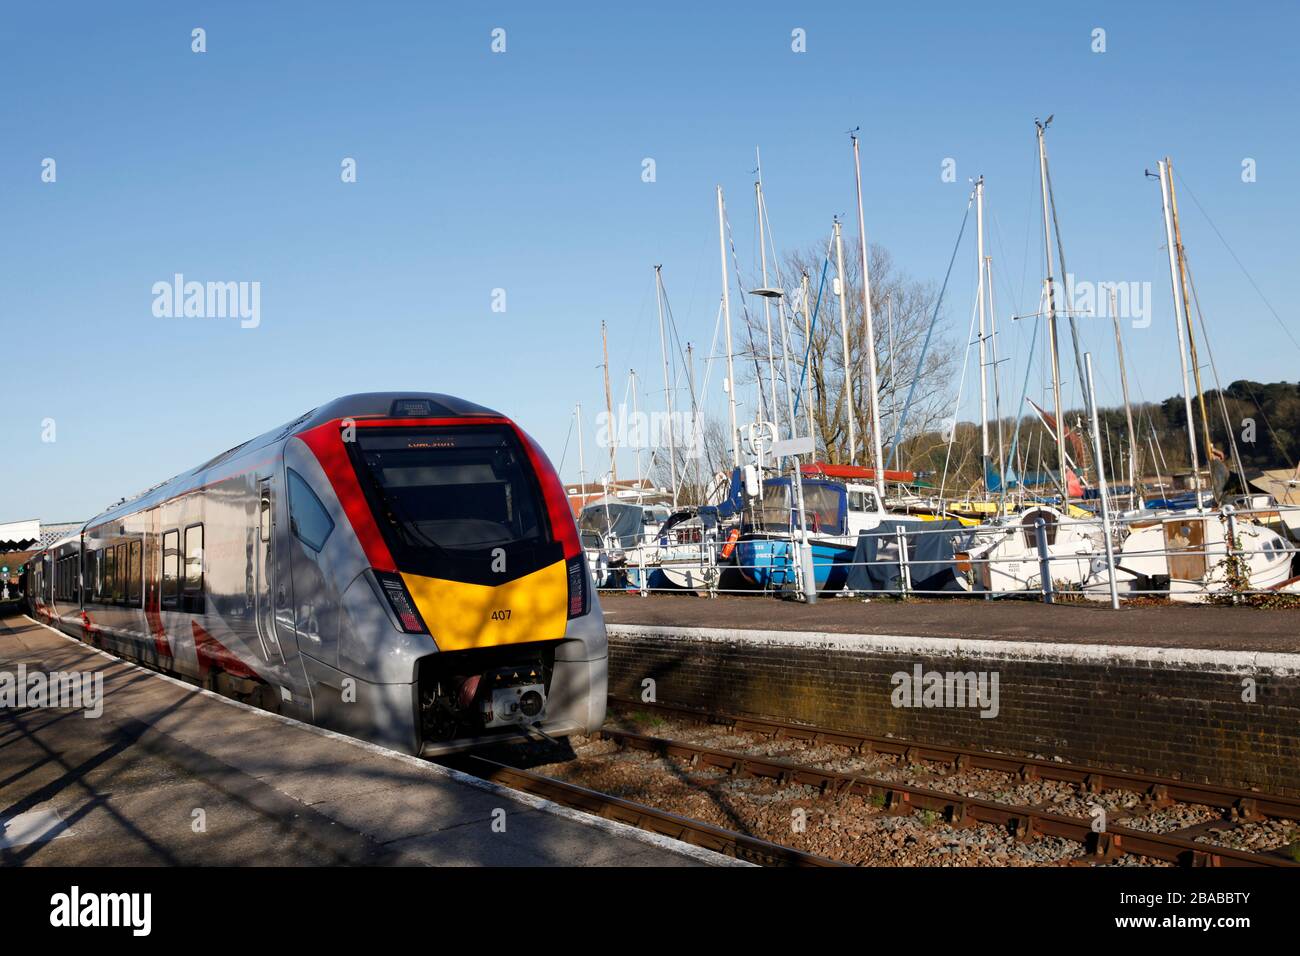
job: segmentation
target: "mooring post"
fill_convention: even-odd
[[[1053,588],[1050,570],[1050,554],[1048,546],[1045,520],[1041,516],[1036,518],[1035,525],[1040,567],[1040,586],[1043,602],[1049,604],[1053,603]]]
[[[903,596],[907,596],[911,589],[911,580],[906,532],[900,527],[896,529],[899,551],[900,577]]]

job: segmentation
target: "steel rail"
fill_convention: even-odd
[[[857,794],[868,798],[882,797],[885,813],[904,815],[920,809],[940,813],[947,823],[961,828],[975,822],[1002,826],[1026,842],[1040,835],[1062,837],[1082,844],[1098,859],[1109,860],[1128,853],[1184,865],[1199,866],[1300,866],[1280,855],[1253,853],[1117,826],[1094,833],[1092,821],[1048,812],[1039,808],[1007,804],[852,774],[819,769],[770,758],[759,757],[624,731],[602,729],[597,735],[626,747],[689,760],[693,767],[714,767],[730,773],[814,787],[831,796]]]
[[[949,764],[958,770],[987,769],[1031,779],[1035,778],[1077,785],[1091,793],[1110,788],[1145,794],[1160,804],[1193,803],[1231,812],[1247,819],[1267,818],[1300,820],[1300,798],[1192,782],[1157,776],[999,753],[819,727],[766,718],[722,714],[669,704],[640,702],[611,696],[608,704],[623,711],[641,709],[676,715],[693,720],[766,735],[847,747],[861,753],[881,753],[916,760]]]
[[[719,827],[502,763],[474,754],[445,758],[443,762],[478,777],[610,820],[627,824],[747,862],[765,866],[832,867],[845,865],[827,858]]]

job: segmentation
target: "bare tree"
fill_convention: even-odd
[[[811,381],[814,437],[819,456],[835,464],[849,461],[847,414],[844,398],[845,359],[839,319],[839,303],[833,292],[835,261],[823,245],[789,253],[780,276],[788,294],[786,310],[791,382],[786,380],[776,311],[773,307],[773,346],[778,395],[774,404],[770,393],[766,322],[761,304],[741,303],[741,313],[750,326],[737,342],[739,365],[763,393],[767,415],[784,421],[788,416],[785,388],[792,388],[798,396],[803,374]],[[896,268],[887,249],[873,243],[869,248],[882,443],[886,460],[913,380],[917,383],[894,467],[929,466],[929,456],[943,440],[935,433],[950,414],[956,351],[936,334],[922,363],[921,354],[938,294],[933,284],[915,280]],[[859,242],[846,240],[845,257],[849,353],[858,464],[869,464],[870,412],[867,402],[867,356]],[[804,273],[809,277],[809,310],[816,323],[807,336],[804,313],[797,294]],[[801,397],[796,423],[799,434],[807,433],[807,414]]]

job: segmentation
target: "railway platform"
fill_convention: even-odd
[[[1209,650],[1300,653],[1300,610],[1181,605],[1124,607],[1117,611],[1100,602],[1047,604],[1025,600],[982,600],[967,598],[919,598],[903,601],[884,599],[822,598],[815,606],[757,595],[723,596],[711,600],[687,594],[649,596],[603,592],[600,597],[608,625],[684,626],[744,631],[771,630],[868,635],[901,635],[969,641],[1045,642]]]
[[[101,653],[23,616],[0,619],[0,679],[55,672],[102,676],[102,699],[95,703],[92,684],[79,709],[0,706],[0,861],[7,865],[642,865],[667,866],[735,863],[721,855],[572,810],[439,766],[255,709]]]
[[[621,698],[804,723],[821,727],[1082,763],[1185,780],[1300,796],[1300,610],[1192,606],[1110,607],[971,600],[863,601],[836,597],[811,606],[757,596],[708,598],[601,594],[610,640],[610,694]]]

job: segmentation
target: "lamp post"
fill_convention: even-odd
[[[799,455],[791,454],[794,461],[793,484],[799,516],[799,544],[795,572],[807,603],[816,603],[817,593],[811,546],[808,535]],[[778,320],[780,324],[787,397],[789,438],[794,441],[797,432],[793,401],[793,393],[790,387],[791,377],[789,362],[789,352],[784,305],[785,293],[781,288],[761,287],[750,291],[751,295],[762,297],[765,302],[775,298],[778,305]],[[773,403],[775,407],[777,397],[773,394]]]

